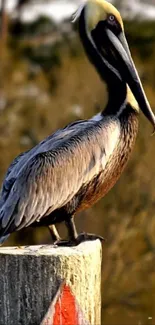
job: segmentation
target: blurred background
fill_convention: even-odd
[[[59,128],[76,119],[88,118],[97,113],[104,105],[104,87],[94,69],[87,60],[79,40],[77,29],[71,22],[71,16],[81,1],[23,0],[0,0],[0,128],[0,180],[2,181],[6,170],[12,159],[20,153],[32,147],[45,137]],[[109,194],[92,208],[76,216],[76,222],[79,231],[93,232],[104,236],[107,240],[103,247],[102,286],[102,324],[107,325],[144,325],[155,324],[155,161],[155,137],[151,137],[152,130],[146,119],[140,116],[140,130],[135,148],[128,166],[117,184]],[[126,33],[133,57],[139,72],[152,108],[155,113],[155,1],[126,0],[114,0],[115,4],[124,16]],[[51,243],[51,239],[47,229],[33,230],[29,229],[12,235],[5,245],[13,245]],[[60,233],[64,236],[64,228],[59,226]]]

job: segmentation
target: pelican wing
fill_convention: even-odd
[[[0,200],[0,206],[4,203],[6,196],[7,198],[7,194],[8,194],[11,187],[15,180],[15,175],[11,177],[10,178],[10,174],[14,168],[18,163],[29,151],[22,153],[15,158],[10,165],[7,171],[2,185],[1,191],[0,195],[1,193]]]
[[[22,228],[29,225],[35,221],[39,220],[53,211],[62,207],[73,198],[82,186],[90,182],[105,166],[110,156],[118,143],[120,134],[120,126],[118,120],[113,120],[105,119],[103,122],[93,121],[86,122],[84,127],[74,124],[73,131],[72,128],[60,130],[63,132],[57,133],[54,143],[52,137],[40,145],[42,152],[36,152],[33,157],[30,157],[20,170],[11,186],[6,200],[0,210],[0,236],[5,235],[9,232]]]
[[[73,133],[75,133],[75,125],[76,127],[76,133],[78,129],[78,128],[82,129],[82,127],[88,126],[89,122],[89,120],[82,120],[71,123],[65,127],[65,128],[57,130],[56,132],[49,136],[37,145],[30,150],[26,151],[27,152],[22,153],[15,158],[10,165],[5,175],[1,190],[0,202],[0,206],[3,204],[8,195],[8,194],[20,171],[27,162],[31,158],[38,153],[45,152],[48,150],[51,150],[62,141],[63,141],[65,137],[66,141],[69,136]]]

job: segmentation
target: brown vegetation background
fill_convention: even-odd
[[[8,28],[1,37],[0,66],[0,176],[1,182],[6,170],[13,158],[20,153],[30,148],[57,129],[76,119],[87,118],[95,114],[104,107],[105,99],[104,86],[85,56],[75,28],[67,21],[58,27],[47,18],[40,18],[37,22],[26,26],[6,16],[8,23]],[[93,232],[104,236],[107,240],[103,247],[102,298],[102,319],[104,325],[144,325],[155,324],[155,137],[151,137],[152,130],[147,120],[140,114],[140,129],[136,145],[129,164],[118,183],[109,194],[92,208],[76,216],[76,222],[79,231]],[[152,108],[155,113],[155,22],[129,22],[125,21],[125,28],[130,47]],[[6,245],[38,244],[51,242],[50,236],[47,229],[33,230],[29,228],[11,236]],[[64,230],[62,224],[59,229],[64,236]]]

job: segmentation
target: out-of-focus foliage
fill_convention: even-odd
[[[20,24],[20,29],[17,21],[9,23],[9,36],[7,46],[0,62],[0,175],[1,181],[10,162],[17,154],[30,148],[52,132],[57,129],[76,119],[89,117],[102,109],[106,101],[104,87],[94,69],[88,62],[81,46],[77,35],[73,28],[67,21],[58,26],[42,17],[39,21],[27,26]],[[121,179],[110,193],[94,207],[76,216],[76,221],[79,230],[95,232],[104,236],[107,240],[103,247],[102,298],[102,318],[105,325],[123,324],[139,325],[154,324],[155,316],[155,214],[155,138],[150,136],[152,131],[146,118],[140,117],[140,130],[138,138],[132,157]],[[137,66],[153,110],[155,111],[155,23],[137,23],[126,22],[125,27],[133,56]],[[50,235],[46,229],[33,230],[28,229],[11,236],[7,244],[25,244],[50,243]],[[64,231],[61,225],[60,232],[64,235]]]

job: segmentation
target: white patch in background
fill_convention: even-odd
[[[77,14],[75,15],[75,19],[80,13],[80,9],[84,4],[87,0],[73,0],[75,1],[67,0],[59,0],[49,1],[44,3],[40,3],[36,0],[33,5],[24,5],[22,12],[22,21],[32,21],[36,19],[41,15],[42,16],[44,15],[50,17],[57,22],[59,22],[66,18],[71,17],[75,12],[77,10]],[[122,6],[121,11],[124,17],[131,19],[137,18],[140,20],[146,19],[155,20],[155,6],[146,2],[143,2],[139,0],[132,0],[130,1],[124,1]],[[6,0],[6,7],[8,12],[12,13],[16,6],[18,0]],[[113,0],[109,0],[109,2],[114,2]],[[0,6],[2,1],[0,0]],[[80,6],[78,10],[77,9]]]
[[[54,21],[59,22],[63,20],[72,16],[77,10],[80,4],[84,3],[85,0],[77,0],[73,1],[67,0],[49,0],[46,2],[42,3],[36,0],[34,3],[30,4],[24,5],[21,12],[21,20],[25,22],[30,22],[36,20],[38,17],[42,16],[46,16],[53,19]],[[6,2],[6,8],[9,13],[13,14],[17,4],[17,0],[5,0]],[[1,1],[3,0],[0,0],[0,7],[1,5]]]
[[[6,8],[6,9],[8,12],[12,12],[15,8],[17,4],[17,0],[5,0]],[[0,5],[1,7],[2,0],[0,0]]]
[[[81,117],[82,117],[84,109],[83,111],[83,107],[77,104],[73,105],[71,108],[71,112],[75,113],[73,114],[80,118]]]
[[[78,4],[70,1],[52,1],[54,2],[44,4],[42,3],[37,3],[37,2],[30,6],[25,7],[25,11],[24,9],[22,15],[22,20],[25,21],[31,21],[35,20],[40,16],[44,15],[47,16],[57,22],[59,22],[66,18],[67,18],[71,17],[73,13],[77,10]]]

